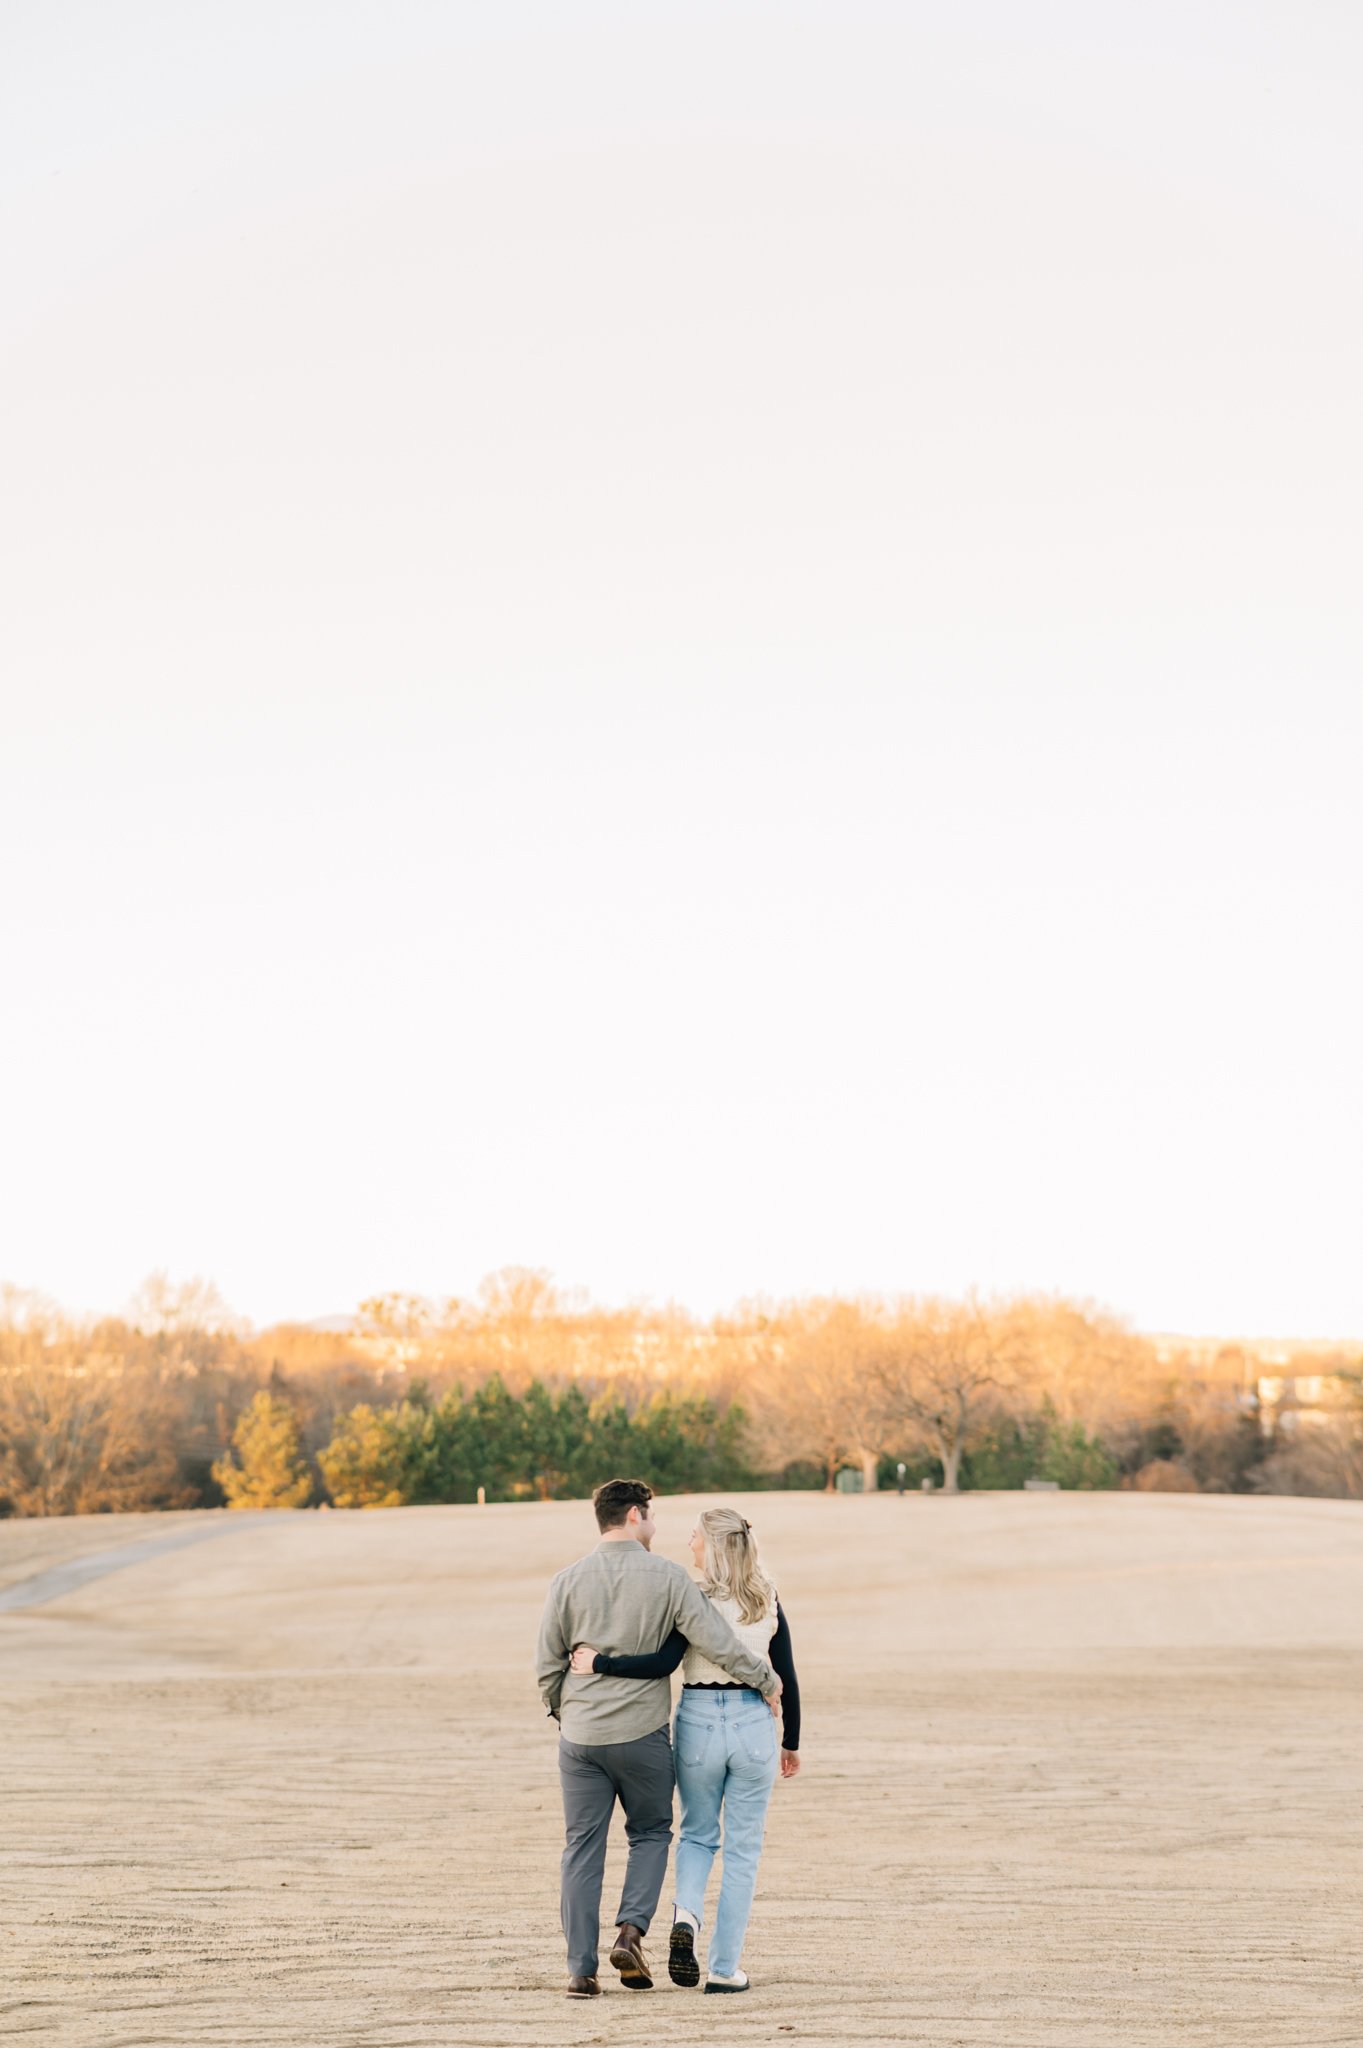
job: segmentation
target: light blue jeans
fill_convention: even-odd
[[[707,1968],[714,1975],[731,1976],[737,1974],[753,1899],[767,1811],[778,1768],[777,1724],[761,1695],[755,1691],[693,1688],[682,1691],[675,1724],[674,1750],[681,1809],[680,1837],[675,1858],[676,1901],[702,1923],[706,1883],[723,1838],[722,1878],[714,1924],[708,1947]]]

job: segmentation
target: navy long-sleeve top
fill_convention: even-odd
[[[769,1646],[769,1661],[781,1680],[782,1744],[787,1751],[798,1751],[800,1732],[800,1697],[788,1623],[778,1598],[777,1607],[777,1625]],[[680,1629],[674,1628],[657,1651],[638,1655],[610,1655],[601,1651],[594,1657],[593,1670],[599,1674],[630,1678],[648,1679],[669,1676],[680,1665],[687,1646],[687,1639]]]

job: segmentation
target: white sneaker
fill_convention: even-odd
[[[712,1973],[708,1974],[704,1989],[705,1993],[734,1993],[745,1992],[749,1987],[750,1981],[746,1973],[740,1971],[736,1975],[727,1977]]]

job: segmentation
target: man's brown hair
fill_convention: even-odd
[[[637,1480],[613,1479],[597,1488],[593,1496],[593,1504],[599,1529],[603,1531],[622,1526],[627,1519],[630,1508],[635,1506],[643,1512],[653,1497],[652,1489],[644,1482]]]

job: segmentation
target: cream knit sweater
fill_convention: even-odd
[[[767,1611],[755,1623],[740,1622],[737,1603],[729,1598],[714,1599],[709,1603],[729,1624],[745,1648],[758,1657],[768,1660],[769,1645],[777,1627],[777,1603],[774,1589]],[[735,1683],[733,1674],[710,1661],[688,1641],[682,1664],[683,1683],[687,1685],[722,1685]]]

